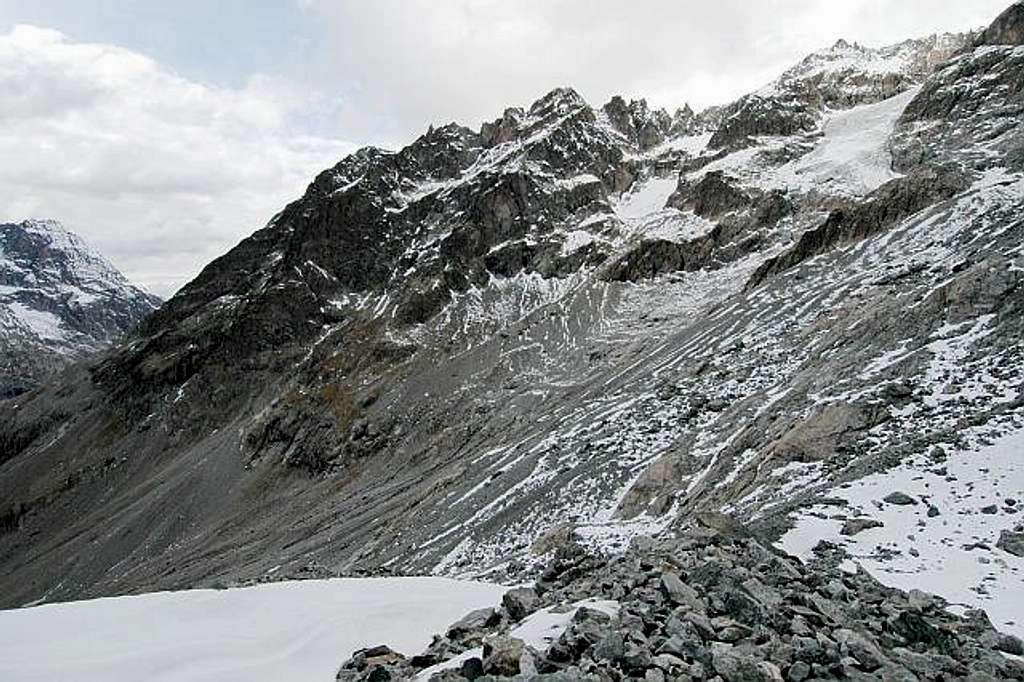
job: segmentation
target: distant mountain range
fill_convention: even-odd
[[[0,224],[0,397],[11,397],[31,388],[63,366],[118,341],[146,315],[160,305],[160,299],[134,286],[99,253],[54,220],[28,220],[20,223]]]

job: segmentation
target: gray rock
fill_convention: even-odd
[[[524,658],[528,655],[523,640],[506,636],[496,636],[484,640],[482,665],[483,673],[489,675],[510,677],[526,672],[522,663]]]
[[[626,649],[625,642],[621,634],[616,631],[610,631],[595,644],[594,644],[591,650],[591,655],[594,660],[601,661],[605,660],[610,661],[617,661],[623,658],[626,654]]]
[[[909,495],[900,491],[896,491],[885,496],[883,499],[887,503],[895,505],[907,505],[916,504],[917,500]]]
[[[471,612],[455,623],[450,626],[447,632],[448,636],[452,638],[457,638],[469,636],[480,633],[487,628],[492,626],[500,622],[500,615],[493,607],[485,607]]]
[[[869,672],[876,670],[886,663],[886,659],[876,644],[863,635],[848,629],[838,629],[832,634],[842,646],[841,650],[847,653],[855,659],[861,668]]]
[[[666,597],[675,604],[685,606],[697,612],[703,612],[704,608],[704,604],[695,590],[681,580],[677,574],[669,572],[661,574],[660,582],[660,586],[663,593]]]
[[[753,658],[744,655],[718,650],[713,653],[712,660],[713,670],[727,682],[748,682],[760,680],[773,680],[774,678],[768,676],[768,672],[761,667],[760,662]]]
[[[852,518],[845,521],[840,531],[841,535],[852,536],[870,528],[881,527],[884,525],[881,521],[869,518]]]
[[[1024,557],[1024,532],[1014,532],[1003,530],[1000,534],[996,547],[1016,556]]]
[[[786,679],[790,682],[802,682],[811,676],[811,667],[807,662],[801,661],[795,661],[789,668],[787,672]]]
[[[527,587],[511,589],[503,595],[502,603],[513,622],[518,622],[538,609],[540,600],[535,589]]]

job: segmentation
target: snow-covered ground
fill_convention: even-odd
[[[948,460],[936,462],[923,455],[892,470],[867,477],[826,494],[848,501],[843,507],[812,506],[799,517],[794,528],[780,540],[782,549],[807,559],[817,541],[824,539],[841,544],[856,562],[885,583],[907,590],[915,588],[938,594],[952,603],[984,608],[997,628],[1024,637],[1024,559],[996,547],[1000,532],[1024,521],[1024,431],[1015,431],[986,445],[962,451],[948,451]],[[837,515],[875,519],[885,525],[864,530],[851,537],[839,535],[844,522]],[[883,498],[897,490],[915,499],[910,505],[884,503]]]
[[[384,643],[404,653],[417,653],[429,644],[431,637],[473,609],[497,604],[506,588],[500,585],[435,578],[411,577],[296,581],[225,590],[195,590],[93,600],[0,611],[0,680],[7,682],[201,682],[278,682],[286,680],[331,682],[342,662],[356,649]]]

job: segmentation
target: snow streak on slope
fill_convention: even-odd
[[[827,495],[846,500],[841,508],[818,505],[802,511],[794,528],[779,541],[783,549],[802,557],[811,557],[813,547],[822,539],[842,544],[855,561],[884,582],[906,590],[917,588],[938,594],[952,603],[984,608],[998,628],[1024,636],[1024,559],[995,547],[1001,532],[1020,522],[1024,501],[1024,431],[1015,431],[986,446],[951,454],[941,465],[924,454],[888,472],[876,474],[831,491]],[[885,524],[848,537],[840,535],[844,517],[863,517]],[[881,501],[896,490],[915,498],[911,505],[896,505]]]
[[[57,604],[0,612],[0,679],[21,682],[54,682],[73,679],[77,682],[250,682],[290,680],[331,682],[341,662],[357,649],[385,643],[406,654],[418,653],[428,645],[432,637],[471,609],[497,604],[506,587],[433,578],[370,578],[287,582],[235,589],[170,592]]]

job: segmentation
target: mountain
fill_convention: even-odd
[[[159,299],[131,285],[123,275],[101,255],[55,221],[28,220],[17,224],[0,224],[0,397],[11,397],[31,388],[66,364],[118,341],[159,304]]]
[[[520,582],[541,569],[551,550],[572,533],[593,547],[617,552],[638,535],[671,536],[705,510],[723,511],[796,552],[881,537],[887,545],[858,558],[885,574],[887,560],[912,558],[915,579],[936,581],[947,559],[976,566],[977,547],[1013,546],[1024,473],[1002,453],[1022,430],[1024,170],[1024,54],[1012,15],[999,30],[915,40],[876,50],[840,43],[801,62],[770,86],[719,109],[668,113],[617,97],[599,108],[563,87],[474,130],[455,124],[432,128],[402,151],[363,148],[317,176],[304,193],[143,321],[127,342],[73,367],[40,390],[0,405],[0,499],[10,500],[0,537],[0,600],[6,605],[282,576],[431,572]],[[998,559],[962,583],[973,603],[1010,608],[1021,587],[1020,557],[999,548]],[[941,500],[911,489],[931,477],[955,490]]]

